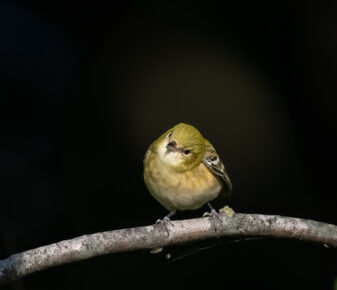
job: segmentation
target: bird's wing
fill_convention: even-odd
[[[226,182],[228,190],[228,193],[230,193],[232,189],[232,184],[229,177],[227,173],[224,165],[217,153],[216,151],[210,142],[206,140],[206,147],[205,154],[203,159],[203,163],[211,170],[211,172],[220,177]]]

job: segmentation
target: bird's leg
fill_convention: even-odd
[[[216,220],[218,220],[221,224],[222,222],[221,215],[214,209],[210,203],[208,203],[208,207],[210,208],[210,213],[207,212],[202,215],[204,216],[208,216],[212,218],[214,226],[215,231],[217,231],[216,224]]]
[[[171,220],[170,218],[176,213],[176,210],[172,210],[172,211],[161,220],[162,219],[158,219],[156,222],[156,224],[163,224],[168,235],[169,235],[168,224],[172,225],[170,226],[174,226],[174,225]]]
[[[166,221],[167,222],[171,225],[174,226],[170,218],[174,215],[176,214],[176,210],[172,210],[170,213],[163,218],[164,222]]]

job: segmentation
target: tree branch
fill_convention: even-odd
[[[31,273],[64,264],[82,260],[104,254],[145,249],[159,248],[175,244],[184,243],[193,241],[228,236],[264,236],[290,238],[321,243],[327,246],[337,247],[337,226],[315,221],[289,217],[254,214],[235,214],[232,218],[222,214],[222,223],[218,222],[214,223],[210,217],[186,220],[174,221],[168,227],[168,233],[162,224],[110,231],[83,236],[15,254],[4,260],[0,261],[0,284],[16,280]]]

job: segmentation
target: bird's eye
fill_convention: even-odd
[[[184,153],[186,155],[187,155],[192,151],[188,150],[185,150]]]
[[[170,132],[167,137],[170,138],[172,136],[172,132]]]

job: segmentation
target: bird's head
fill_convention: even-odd
[[[177,171],[181,172],[192,169],[197,166],[201,163],[205,152],[205,143],[204,139],[199,131],[194,127],[190,125],[182,123],[179,123],[159,137],[154,143],[154,147],[161,160],[168,165],[173,167]]]

